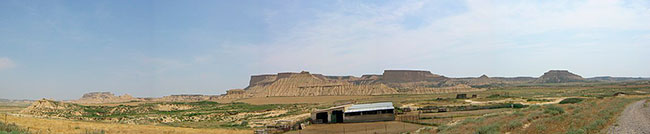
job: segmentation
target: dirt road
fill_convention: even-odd
[[[617,123],[609,128],[607,132],[609,134],[650,134],[650,104],[647,104],[645,99],[634,103],[630,105],[626,108],[618,119]]]

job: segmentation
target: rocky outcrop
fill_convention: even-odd
[[[25,114],[38,116],[51,117],[64,117],[81,116],[84,112],[81,108],[80,106],[73,104],[61,102],[46,99],[42,99],[34,102],[28,107],[20,111],[21,114]]]
[[[582,82],[586,80],[582,77],[578,75],[572,73],[566,70],[551,70],[545,73],[534,82],[539,83],[556,83],[575,82]]]
[[[122,102],[137,101],[142,100],[137,98],[131,96],[131,95],[126,94],[121,96],[116,96],[113,94],[109,92],[90,92],[92,93],[87,93],[82,96],[79,100],[74,100],[71,102],[78,103],[111,103]]]

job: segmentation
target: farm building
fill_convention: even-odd
[[[392,102],[380,102],[382,103],[359,104],[351,104],[339,106],[334,107],[326,109],[318,110],[311,113],[311,118],[314,123],[340,123],[361,122],[386,121],[395,120],[394,107]]]

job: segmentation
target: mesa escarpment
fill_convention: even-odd
[[[413,93],[419,94],[424,93],[463,92],[482,90],[460,83],[453,83],[449,78],[426,71],[416,70],[386,70],[382,75],[364,75],[360,77],[350,76],[328,76],[320,74],[314,74],[304,71],[298,73],[294,72],[285,72],[276,74],[252,75],[248,87],[242,90],[231,90],[220,98],[235,98],[258,97],[283,96],[335,96],[358,95],[380,95],[384,94]]]
[[[251,97],[285,96],[325,96],[348,95],[376,95],[397,93],[397,91],[380,83],[366,84],[356,84],[352,81],[360,80],[358,78],[350,76],[326,76],[319,74],[314,74],[305,71],[298,73],[287,72],[285,73],[278,73],[273,81],[271,81],[272,75],[263,75],[265,79],[261,81],[255,80],[250,82],[255,84],[244,89],[246,96]],[[259,76],[253,76],[254,78],[259,78]]]
[[[567,70],[551,70],[545,73],[534,82],[539,83],[556,83],[575,82],[581,82],[586,81],[584,78],[578,75],[572,73]]]

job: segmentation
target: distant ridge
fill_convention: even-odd
[[[432,73],[425,70],[386,70],[381,74],[366,74],[359,77],[347,75],[348,76],[328,76],[321,74],[313,74],[307,71],[295,72],[283,72],[275,74],[271,74],[251,75],[249,85],[243,89],[236,89],[228,90],[226,94],[218,95],[176,95],[166,96],[159,98],[136,98],[129,95],[116,96],[108,92],[96,92],[85,94],[81,99],[71,101],[77,103],[96,103],[117,102],[140,101],[206,101],[224,99],[233,99],[257,97],[290,96],[358,96],[373,95],[396,94],[420,94],[453,93],[480,91],[516,84],[547,83],[593,82],[599,81],[606,82],[637,81],[649,81],[650,78],[614,77],[607,76],[603,77],[585,78],[579,75],[572,73],[567,70],[550,70],[539,77],[490,77],[484,74],[477,77],[454,78]]]

